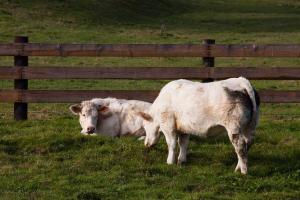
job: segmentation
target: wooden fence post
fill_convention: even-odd
[[[21,102],[15,102],[14,105],[14,119],[18,121],[21,120],[25,120],[27,119],[28,105],[27,103]],[[29,66],[28,65],[28,56],[14,56],[14,65],[21,68]],[[26,79],[22,79],[22,76],[21,79],[15,79],[14,82],[14,89],[25,90],[29,89],[28,88],[28,80]],[[24,36],[19,36],[15,37],[15,43],[28,43],[28,37]]]
[[[206,67],[214,67],[215,59],[214,57],[204,57],[202,58],[203,62],[203,66]],[[215,40],[211,39],[204,39],[203,42],[204,46],[205,45],[215,44]],[[211,82],[215,80],[211,78],[210,78],[206,79],[205,79],[201,82]],[[207,46],[207,51],[209,51],[209,46]]]

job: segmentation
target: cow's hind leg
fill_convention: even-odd
[[[240,170],[242,174],[247,174],[248,164],[248,157],[247,144],[243,136],[240,131],[229,131],[228,135],[229,135],[230,140],[234,147],[238,158],[238,162],[236,167],[235,170],[236,172]]]
[[[178,139],[178,143],[180,148],[177,164],[181,165],[184,161],[185,163],[187,159],[186,160],[187,149],[189,141],[189,135],[185,134],[179,134]]]

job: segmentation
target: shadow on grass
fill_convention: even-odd
[[[118,26],[135,26],[139,25],[146,26],[155,26],[158,30],[164,24],[173,29],[187,29],[198,30],[204,32],[219,31],[244,32],[288,32],[300,30],[298,23],[299,19],[300,7],[292,4],[264,2],[248,1],[227,2],[225,1],[196,1],[172,0],[153,0],[149,1],[135,0],[89,0],[85,1],[51,1],[51,4],[46,1],[27,1],[26,3],[17,5],[26,9],[39,8],[40,12],[32,13],[33,16],[38,17],[45,15],[43,10],[52,11],[52,17],[65,16],[60,20],[67,24],[71,24],[75,23],[72,19],[76,19],[76,23],[80,22],[79,24],[95,26],[99,25]],[[2,12],[6,12],[4,8]]]
[[[75,138],[67,138],[57,139],[53,141],[49,144],[49,151],[52,152],[57,152],[66,151],[74,149],[79,149],[89,140],[85,137],[77,137]]]
[[[32,145],[23,144],[22,141],[6,140],[2,139],[1,141],[0,139],[0,151],[2,151],[7,154],[12,155],[27,155],[31,154],[40,155],[45,155],[51,153],[65,152],[67,151],[74,150],[78,150],[84,146],[87,141],[88,143],[88,139],[84,137],[78,137],[74,138],[57,138],[48,142],[39,144],[30,144]]]
[[[288,175],[294,173],[300,169],[300,149],[292,148],[287,148],[282,144],[278,144],[274,145],[264,140],[259,139],[261,142],[256,144],[263,145],[266,147],[257,147],[255,142],[249,152],[249,172],[251,176],[260,177],[265,177],[272,176],[275,174],[284,174]],[[203,139],[198,137],[191,137],[192,145],[193,150],[189,149],[187,165],[208,165],[216,163],[221,163],[226,166],[235,166],[237,163],[237,157],[231,144],[227,136],[217,136],[219,137]],[[196,149],[199,144],[200,148]],[[208,150],[203,148],[209,148]]]
[[[17,154],[20,150],[20,149],[17,142],[16,141],[6,140],[2,140],[1,138],[0,143],[0,151],[2,151],[7,154],[12,155]]]
[[[292,153],[287,153],[279,155],[274,154],[274,153],[270,155],[261,153],[262,154],[250,154],[249,158],[250,164],[250,173],[252,176],[259,177],[266,177],[271,176],[275,174],[284,174],[289,175],[296,172],[298,170],[299,172],[300,166],[300,152],[299,150]],[[251,166],[253,166],[253,170],[251,170]]]
[[[81,192],[83,193],[79,193],[77,196],[77,199],[80,200],[101,200],[101,196],[103,195],[93,192]]]

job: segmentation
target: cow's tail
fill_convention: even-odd
[[[247,79],[243,77],[240,77],[241,80],[242,78],[241,87],[244,88],[247,92],[247,93],[251,100],[252,104],[252,116],[251,123],[256,123],[257,125],[258,117],[259,107],[260,103],[260,99],[258,94],[256,90],[255,90]]]

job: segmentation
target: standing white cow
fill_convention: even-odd
[[[97,98],[91,100],[81,102],[81,104],[77,104],[70,106],[71,112],[76,115],[79,115],[79,119],[82,129],[81,133],[88,135],[103,135],[114,136],[131,135],[142,136],[146,134],[142,126],[143,124],[143,119],[135,113],[147,111],[151,104],[147,102],[134,100],[127,100],[111,98],[107,98],[103,99]]]
[[[242,77],[238,78],[231,78],[226,80],[208,83],[202,83],[185,80],[179,80],[173,81],[164,86],[159,95],[151,106],[148,112],[144,112],[140,113],[144,119],[144,127],[146,131],[145,145],[149,147],[157,143],[160,135],[158,130],[161,130],[165,136],[168,147],[168,154],[167,163],[171,164],[175,163],[175,158],[176,136],[178,134],[178,141],[180,148],[178,159],[179,164],[186,161],[186,151],[190,134],[194,134],[200,136],[207,136],[215,134],[218,132],[226,130],[230,140],[234,147],[238,158],[238,162],[235,171],[240,170],[242,174],[247,174],[247,164],[248,166],[247,155],[249,148],[253,142],[256,126],[258,122],[259,112],[259,97],[247,79]]]

